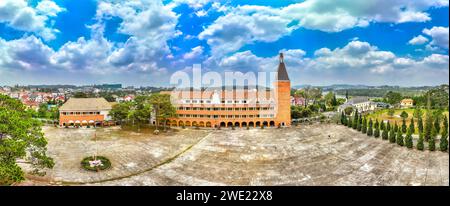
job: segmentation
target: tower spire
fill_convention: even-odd
[[[280,81],[289,81],[289,79],[288,75],[284,61],[284,57],[283,53],[280,53],[279,58],[279,64],[277,72],[277,80]]]
[[[279,55],[279,59],[280,63],[284,63],[284,57],[283,53],[280,53]]]

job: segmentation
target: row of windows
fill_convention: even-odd
[[[101,113],[99,112],[61,112],[62,115],[98,115]]]
[[[225,108],[215,108],[205,107],[207,108],[201,107],[179,107],[176,109],[180,110],[184,110],[189,111],[189,110],[204,111],[202,110],[211,111],[261,111],[274,110],[274,107],[251,107],[235,108],[231,107]]]
[[[182,102],[188,104],[200,104],[204,103],[209,104],[211,103],[211,100],[195,100],[187,99],[182,101]],[[246,100],[222,100],[221,103],[224,104],[245,104],[249,102]],[[257,105],[259,103],[274,103],[274,101],[256,101]]]
[[[234,118],[232,119],[239,118],[274,118],[274,114],[270,114],[252,115],[207,115],[185,114],[181,114],[177,116],[181,118],[211,118],[215,119],[222,118]]]

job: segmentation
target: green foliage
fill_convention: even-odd
[[[423,149],[424,151],[424,133],[419,133],[419,137],[416,147],[417,149],[422,151]]]
[[[364,134],[368,133],[367,132],[367,120],[365,116],[363,119],[363,122],[361,132]]]
[[[344,110],[345,114],[347,115],[351,115],[353,112],[353,107],[346,107]]]
[[[389,121],[387,121],[386,129],[389,131],[391,130],[391,126]]]
[[[440,117],[436,116],[435,118],[434,116],[434,127],[437,133],[441,132],[440,131]]]
[[[357,108],[354,114],[353,125],[353,127],[352,125],[353,129],[357,129],[358,125],[357,124],[359,123],[358,116],[358,111]]]
[[[424,131],[423,122],[422,117],[419,117],[418,120],[418,129],[419,133],[423,133]]]
[[[392,117],[395,113],[395,109],[391,108],[392,109],[388,109],[388,115]]]
[[[389,133],[389,142],[391,143],[395,143],[396,141],[396,135],[394,129],[391,129]]]
[[[397,92],[389,91],[390,92],[386,93],[384,97],[385,101],[386,102],[392,105],[397,104],[401,101],[403,97],[402,96],[401,94]]]
[[[347,126],[350,128],[352,128],[352,121],[350,115],[347,119]]]
[[[374,133],[374,137],[377,138],[380,136],[380,132],[379,123],[377,119],[374,125],[375,129]]]
[[[431,136],[429,140],[428,141],[428,149],[431,151],[435,151],[435,137]]]
[[[369,121],[368,131],[367,129],[367,134],[368,136],[372,136],[373,134],[373,123],[371,118]]]
[[[413,113],[413,117],[418,119],[421,118],[422,118],[423,114],[423,112],[420,108],[416,108]]]
[[[440,143],[440,151],[447,151],[448,149],[448,134],[444,136],[441,136]]]
[[[346,117],[343,111],[342,110],[340,117],[340,123],[344,125]]]
[[[401,131],[404,133],[406,133],[407,128],[406,124],[406,120],[404,118],[402,121]]]
[[[405,120],[407,117],[408,119],[408,113],[406,111],[402,111],[400,115],[401,118]]]
[[[46,148],[47,142],[41,130],[41,123],[37,120],[33,119],[29,112],[26,111],[24,105],[19,101],[3,95],[0,95],[0,185],[8,185],[23,180],[23,173],[19,166],[16,163],[16,159],[24,159],[28,161],[35,170],[32,172],[40,173],[40,170],[46,168],[52,168],[54,164],[53,160],[46,155]]]
[[[412,133],[411,129],[408,129],[405,139],[405,144],[407,148],[412,148],[413,146],[413,142]]]
[[[383,140],[387,140],[388,138],[388,132],[390,132],[386,129],[384,129],[382,133],[382,138]]]
[[[413,135],[415,132],[415,127],[414,118],[411,118],[409,126],[409,129]]]
[[[380,123],[380,130],[385,130],[386,128],[385,124],[382,120]]]
[[[394,132],[397,133],[399,129],[398,125],[396,124],[398,123],[395,123],[394,128]]]
[[[111,163],[109,159],[103,156],[97,156],[95,157],[91,156],[84,158],[81,162],[81,167],[86,170],[91,171],[99,171],[108,169],[111,167]],[[102,165],[100,166],[91,167],[90,163],[89,162],[94,160],[95,159],[100,160],[102,163]]]
[[[401,130],[399,130],[397,131],[396,140],[397,144],[401,146],[404,146],[404,143],[403,134]]]
[[[425,136],[424,135],[425,141],[428,141],[430,139],[432,128],[433,130],[433,122],[432,117],[429,110],[428,109],[426,117],[427,116],[425,123],[425,132],[424,130]]]
[[[291,106],[291,118],[294,119],[305,118],[310,117],[313,113],[309,107],[297,106]]]

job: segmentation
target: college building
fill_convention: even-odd
[[[112,122],[109,113],[112,108],[111,104],[103,98],[70,98],[67,102],[62,105],[59,110],[60,114],[59,123],[60,126],[83,126],[92,125],[90,126],[110,125]]]
[[[222,127],[259,127],[263,126],[270,127],[282,127],[291,125],[291,118],[290,103],[291,105],[290,93],[291,85],[284,61],[282,52],[279,58],[279,63],[275,82],[273,82],[273,89],[258,87],[252,88],[248,87],[234,87],[230,89],[224,88],[213,90],[196,90],[192,89],[176,92],[163,92],[171,94],[172,102],[176,108],[177,117],[170,119],[169,125],[174,126],[188,126],[209,127],[213,128]]]

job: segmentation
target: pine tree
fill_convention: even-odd
[[[397,133],[399,129],[398,124],[397,126],[397,122],[395,122],[394,128],[394,132]]]
[[[358,109],[356,109],[354,114],[353,125],[353,129],[357,129],[357,125],[359,121],[358,118]]]
[[[367,133],[367,121],[365,116],[363,119],[362,132],[363,134]]]
[[[389,120],[387,122],[386,128],[389,132],[391,130],[391,126]]]
[[[382,138],[383,140],[387,140],[388,138],[388,134],[389,130],[388,132],[387,128],[385,128],[382,133]]]
[[[404,142],[402,130],[401,132],[400,128],[397,132],[396,139],[397,144],[401,146],[404,146]]]
[[[358,118],[357,125],[357,131],[361,131],[362,127],[362,123],[361,116]]]
[[[448,136],[448,132],[449,126],[447,116],[444,115],[443,124],[443,129],[445,129],[447,133]]]
[[[436,130],[437,133],[441,132],[440,131],[440,118],[439,117],[435,117],[434,120],[434,126]]]
[[[380,136],[380,132],[379,123],[377,119],[374,125],[375,128],[374,137],[377,138]]]
[[[405,140],[405,144],[407,148],[412,148],[413,146],[412,132],[413,131],[409,128],[406,135]]]
[[[410,125],[409,124],[409,129],[410,129],[412,134],[416,133],[415,132],[415,127],[414,118],[411,118]]]
[[[352,122],[351,117],[350,115],[347,119],[347,126],[350,128],[352,128]]]
[[[395,143],[396,141],[396,135],[394,129],[392,128],[389,133],[389,142],[391,143]]]
[[[419,137],[416,147],[417,149],[423,151],[424,149],[424,133],[422,132],[423,133],[419,133]]]
[[[440,143],[440,151],[443,151],[444,152],[448,150],[448,134],[445,136],[441,136]]]
[[[418,129],[419,133],[423,133],[423,128],[424,130],[423,126],[423,122],[422,117],[419,117],[418,120]]]
[[[402,133],[406,133],[407,128],[406,124],[406,120],[404,119],[403,118],[402,123],[401,129]]]
[[[425,141],[428,141],[430,138],[432,129],[433,129],[432,123],[431,116],[428,116],[426,120],[424,131],[424,137]]]
[[[431,134],[429,139],[428,141],[429,147],[428,147],[430,151],[434,151],[435,149],[435,141],[437,137],[437,130],[434,126],[431,130]]]
[[[384,121],[380,121],[380,130],[385,130],[386,126],[385,128],[385,124]]]
[[[340,120],[341,124],[343,124],[344,126],[345,120],[345,115],[343,111],[341,113]]]
[[[374,135],[373,134],[373,123],[371,118],[369,121],[369,126],[367,131],[367,135],[370,136]]]

